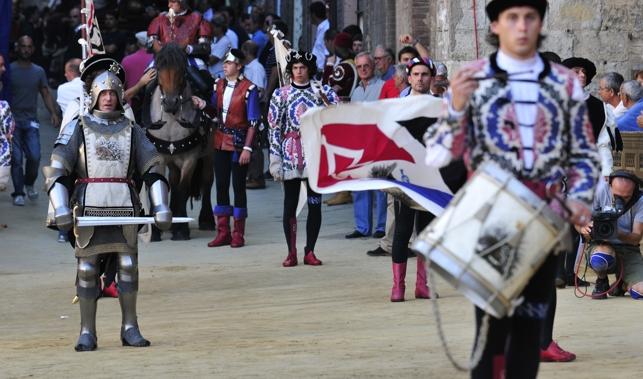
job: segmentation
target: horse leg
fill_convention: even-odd
[[[215,226],[214,219],[212,215],[211,191],[214,181],[213,154],[207,154],[200,159],[203,159],[203,165],[201,175],[202,180],[201,183],[201,195],[202,203],[199,218],[199,230],[215,230]]]
[[[192,175],[194,174],[194,169],[196,165],[196,159],[186,159],[181,166],[180,178],[176,193],[177,197],[175,202],[176,210],[176,215],[179,217],[186,217],[187,215],[186,204],[188,199]],[[180,224],[173,225],[172,230],[173,235],[171,240],[189,240],[190,236],[189,223],[182,223]]]

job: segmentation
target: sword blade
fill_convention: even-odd
[[[131,225],[154,224],[154,217],[107,217],[85,216],[76,217],[76,222],[78,227],[97,226],[110,226]],[[187,217],[172,217],[172,223],[188,223],[195,220],[193,218]]]

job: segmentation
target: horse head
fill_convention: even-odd
[[[191,102],[191,95],[189,92],[186,79],[187,66],[187,58],[183,50],[176,43],[170,43],[162,48],[155,58],[155,62],[157,70],[158,85],[161,91],[162,107],[165,112],[175,114],[180,110],[184,103]]]

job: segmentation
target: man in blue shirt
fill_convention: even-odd
[[[617,127],[622,132],[638,132],[643,131],[643,129],[637,127],[637,118],[643,111],[643,86],[635,80],[630,80],[622,84],[620,94],[623,105],[627,108],[627,110],[622,117],[617,120]]]

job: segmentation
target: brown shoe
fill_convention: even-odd
[[[339,205],[344,204],[352,203],[352,197],[349,191],[344,191],[336,193],[332,198],[331,198],[323,202],[329,206]]]
[[[246,183],[246,189],[262,189],[266,188],[265,181],[261,180],[247,180]]]

